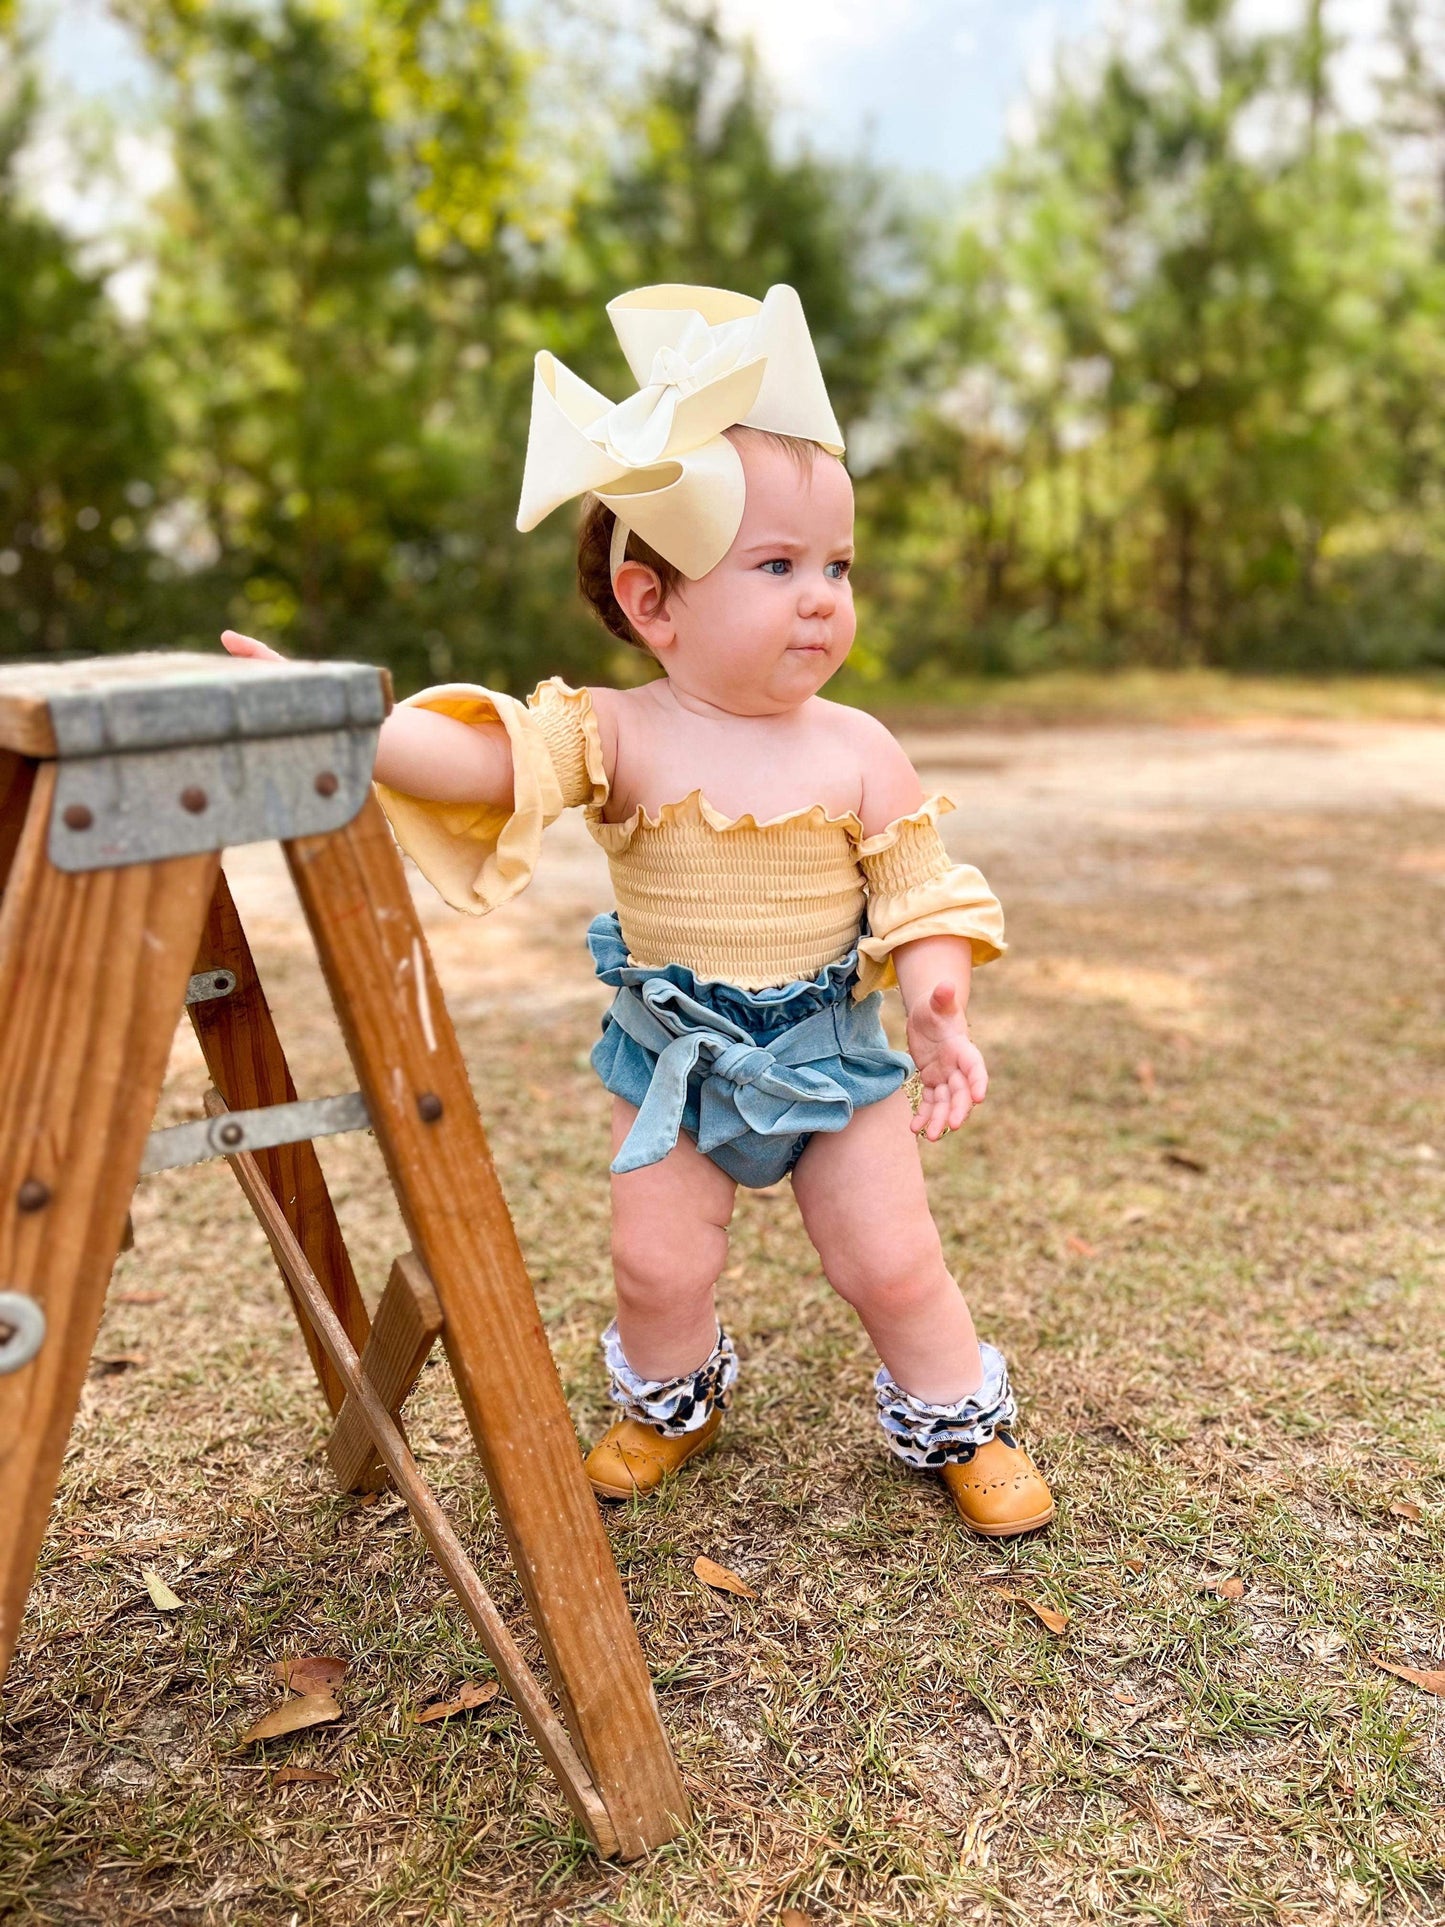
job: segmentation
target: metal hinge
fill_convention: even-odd
[[[56,690],[47,697],[57,756],[56,792],[49,833],[49,855],[57,868],[79,872],[337,830],[354,818],[366,800],[386,698],[385,678],[373,667],[356,664],[274,664],[181,656],[158,658],[155,679]]]

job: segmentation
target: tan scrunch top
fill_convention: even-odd
[[[609,789],[599,731],[589,692],[552,677],[538,686],[526,702],[473,685],[453,684],[426,689],[407,701],[473,723],[501,720],[511,741],[515,807],[432,802],[375,785],[398,840],[450,906],[475,914],[489,912],[525,888],[538,862],[543,829],[567,807],[583,805],[588,832],[607,854],[622,934],[632,962],[648,966],[682,963],[697,976],[756,990],[814,976],[858,944],[861,968],[853,999],[897,982],[890,952],[916,938],[944,934],[969,938],[975,963],[989,962],[1004,951],[1002,909],[976,867],[952,863],[938,832],[937,817],[957,806],[941,793],[871,837],[853,812],[831,817],[820,803],[759,822],[749,813],[729,820],[697,790],[650,816],[640,806],[621,824],[602,820]],[[858,941],[865,902],[871,934]]]

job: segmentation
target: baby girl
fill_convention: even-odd
[[[938,1471],[973,1530],[1000,1538],[1036,1529],[1054,1516],[1049,1489],[1012,1432],[1016,1410],[1002,1354],[978,1338],[930,1214],[917,1141],[957,1129],[986,1094],[986,1069],[965,1022],[972,968],[1002,952],[1002,912],[977,869],[951,862],[936,826],[951,799],[925,795],[908,757],[879,721],[819,696],[853,645],[853,500],[839,433],[796,293],[776,286],[762,302],[707,287],[642,288],[608,306],[640,391],[615,407],[546,354],[539,355],[519,526],[525,528],[581,494],[580,587],[612,634],[652,655],[663,674],[637,688],[571,688],[553,676],[523,702],[473,685],[440,685],[400,704],[381,728],[376,784],[399,841],[450,904],[480,915],[513,897],[532,876],[544,826],[575,804],[608,857],[618,908],[595,918],[587,934],[598,977],[616,990],[590,1059],[612,1096],[612,1241],[617,1315],[601,1339],[619,1418],[586,1459],[593,1487],[607,1499],[643,1495],[717,1438],[739,1362],[714,1308],[737,1187],[790,1183],[829,1283],[855,1309],[882,1361],[874,1386],[888,1446],[909,1465]],[[908,1057],[889,1048],[880,1018],[883,987],[897,983],[907,1012]],[[233,654],[271,654],[264,645],[227,631]],[[901,1087],[916,1067],[923,1087],[915,1115]]]

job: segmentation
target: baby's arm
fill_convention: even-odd
[[[471,724],[421,707],[399,706],[392,709],[381,725],[374,771],[376,781],[405,794],[429,801],[490,803],[506,809],[513,808],[514,781],[512,755],[507,730],[500,722]],[[229,630],[220,639],[230,654],[243,658],[281,660],[280,653],[259,641]]]
[[[986,1096],[988,1079],[983,1057],[969,1035],[966,1014],[973,969],[973,945],[968,937],[935,933],[899,945],[890,953],[906,1012],[908,1049],[922,1077],[923,1091],[911,1128],[935,1142],[945,1130],[957,1128]],[[866,838],[920,809],[925,799],[921,781],[905,752],[884,725],[860,712],[863,757],[861,818]]]

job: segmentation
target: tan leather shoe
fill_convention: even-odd
[[[626,1416],[614,1423],[586,1457],[585,1468],[594,1490],[604,1499],[625,1500],[652,1492],[666,1477],[713,1443],[722,1425],[723,1412],[715,1409],[704,1425],[694,1432],[679,1436],[670,1436],[647,1424]]]
[[[952,1496],[959,1514],[974,1532],[987,1537],[1007,1538],[1036,1530],[1054,1518],[1055,1506],[1048,1486],[1027,1453],[1007,1431],[1001,1429],[990,1442],[978,1448],[966,1463],[944,1465],[940,1473]]]

